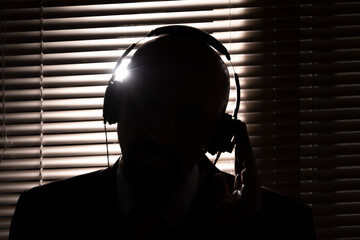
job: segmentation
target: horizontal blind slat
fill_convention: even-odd
[[[44,146],[57,145],[87,144],[104,143],[105,145],[105,135],[103,132],[95,133],[80,133],[58,134],[44,134],[42,139],[42,143]],[[37,135],[33,136],[8,136],[8,140],[12,142],[12,147],[32,146],[36,145],[40,145],[40,137]],[[108,142],[117,142],[117,136],[116,132],[108,132]]]
[[[106,148],[105,144],[93,144],[89,145],[83,145],[61,146],[47,146],[43,148],[43,157],[62,157],[91,156],[106,155]],[[3,159],[36,158],[40,157],[39,145],[38,147],[11,147],[5,150],[3,155]],[[108,144],[109,148],[109,154],[120,155],[121,153],[119,145],[117,143],[111,144]]]

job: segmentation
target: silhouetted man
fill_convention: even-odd
[[[116,109],[118,137],[122,152],[121,158],[112,166],[104,170],[52,183],[26,191],[21,195],[11,224],[10,239],[216,239],[234,238],[239,239],[315,239],[311,212],[309,208],[270,190],[260,187],[257,179],[255,161],[244,122],[235,121],[234,138],[236,159],[235,163],[236,177],[220,172],[207,158],[205,154],[225,113],[230,90],[229,75],[226,65],[214,49],[202,41],[191,36],[179,34],[168,34],[147,42],[135,52],[128,67],[131,74],[119,86],[119,101],[115,102]]]

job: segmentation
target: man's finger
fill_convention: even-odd
[[[251,185],[257,182],[257,174],[256,169],[255,158],[253,154],[252,148],[246,127],[245,123],[241,122],[242,121],[237,121],[237,123],[234,140],[236,145],[235,150],[235,171],[236,175],[240,175],[242,179],[241,184],[238,179],[235,183],[235,189],[240,190],[242,186],[246,182]],[[258,187],[256,186],[248,186],[251,187]]]
[[[229,198],[231,194],[225,177],[222,173],[218,173],[214,175],[214,179],[216,188],[216,197],[218,201],[223,200]]]
[[[253,153],[251,144],[250,140],[245,123],[238,121],[237,123],[234,140],[236,145],[235,150],[235,170],[236,174],[235,181],[235,191],[237,191],[237,195],[241,194],[241,202],[247,206],[249,211],[252,212],[257,211],[261,207],[260,192],[260,186],[259,181],[257,175],[256,165],[256,161]]]
[[[237,124],[235,132],[235,136],[234,140],[236,145],[235,152],[236,155],[238,155],[236,159],[235,168],[240,168],[238,169],[239,170],[235,169],[237,174],[240,174],[243,169],[246,168],[251,168],[249,169],[255,168],[255,159],[253,153],[251,144],[247,129],[246,124],[240,121],[237,121],[236,124]]]
[[[242,188],[243,183],[242,178],[242,174],[236,174],[235,177],[234,185],[234,189],[241,190]]]

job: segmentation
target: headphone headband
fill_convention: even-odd
[[[217,51],[226,56],[226,57],[229,61],[231,60],[230,55],[225,47],[215,38],[211,35],[203,31],[196,28],[187,26],[179,25],[169,25],[171,26],[166,26],[157,28],[151,31],[147,34],[148,37],[161,35],[168,34],[182,36],[189,36],[194,39],[197,39],[211,46],[217,50]]]

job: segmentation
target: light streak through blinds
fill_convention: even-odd
[[[21,192],[31,187],[107,167],[104,127],[102,123],[102,104],[105,87],[117,60],[130,44],[142,38],[152,29],[167,24],[181,24],[194,26],[218,35],[224,43],[229,43],[229,14],[238,14],[240,1],[172,1],[113,3],[107,4],[98,1],[91,4],[81,1],[63,1],[61,7],[57,1],[23,1],[7,1],[2,4],[2,39],[3,91],[2,97],[3,107],[3,131],[12,145],[5,150],[3,140],[2,145],[4,152],[0,166],[0,239],[7,239],[8,229],[17,199]],[[117,141],[116,126],[107,126],[109,141],[110,163],[114,163],[121,153]],[[222,165],[232,169],[231,156],[225,156]],[[239,26],[240,20],[232,17],[231,26]],[[239,29],[233,29],[232,35],[240,34]],[[230,103],[229,109],[231,113],[233,103]],[[232,54],[235,60],[239,56]]]

